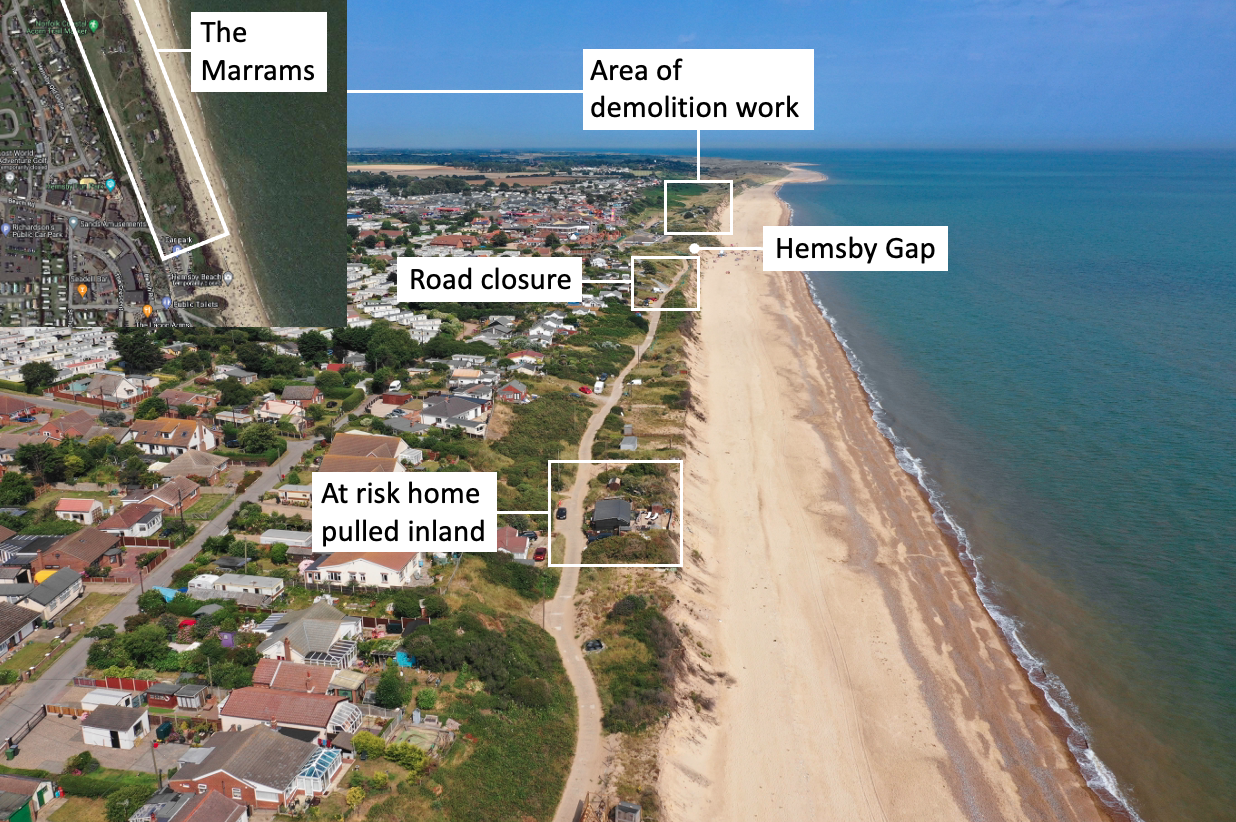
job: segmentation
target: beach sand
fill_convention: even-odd
[[[704,402],[687,461],[686,514],[688,559],[673,616],[700,644],[693,661],[705,674],[691,686],[717,698],[713,711],[679,710],[663,735],[659,790],[665,820],[707,820],[1101,820],[1107,818],[990,617],[912,478],[902,470],[871,419],[867,398],[799,273],[763,273],[758,252],[704,255],[701,337],[692,362],[693,390]],[[771,183],[737,198],[735,246],[761,245],[761,226],[788,223],[788,212]],[[787,181],[811,181],[813,172],[795,168]]]
[[[223,324],[231,326],[270,326],[269,316],[263,304],[241,241],[241,226],[229,201],[226,182],[211,146],[203,114],[196,97],[190,90],[191,84],[186,55],[175,53],[164,54],[164,64],[223,214],[230,236],[213,242],[210,246],[225,271],[230,271],[236,276],[230,286],[196,289],[195,297],[217,295],[227,300],[229,306],[223,313]],[[189,180],[191,195],[202,218],[207,237],[221,233],[223,228],[187,139],[184,127],[157,61],[135,0],[125,0],[125,8],[136,30],[140,58],[164,112]],[[167,0],[144,0],[141,6],[157,47],[166,49],[188,47],[176,34]]]

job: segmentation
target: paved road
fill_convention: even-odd
[[[0,707],[0,740],[8,738],[46,703],[54,703],[62,691],[85,666],[89,645],[93,640],[81,639],[52,664],[36,682],[22,685],[16,693]],[[189,543],[172,553],[171,558],[163,563],[145,579],[145,587],[169,585],[173,572],[186,564],[197,554],[206,538],[219,535],[226,530],[228,521],[242,502],[255,502],[278,482],[280,474],[295,465],[317,439],[307,440],[290,440],[287,451],[277,463],[264,471],[261,477],[214,519],[204,525]],[[101,621],[123,626],[124,618],[137,612],[136,601],[142,589],[135,586]]]
[[[582,642],[575,634],[576,614],[574,600],[580,568],[567,567],[562,569],[558,591],[553,601],[545,605],[545,625],[553,636],[576,695],[578,712],[578,728],[575,754],[562,797],[555,813],[554,822],[574,822],[581,811],[585,794],[598,789],[605,760],[601,722],[602,710],[596,685],[582,652]],[[639,362],[654,340],[661,316],[661,312],[650,312],[649,329],[644,340],[635,350],[635,355],[614,380],[590,419],[579,447],[577,460],[591,460],[594,439],[609,412],[621,400],[624,379]],[[567,498],[562,502],[568,510],[568,518],[558,523],[566,537],[565,563],[580,564],[586,541],[583,531],[583,502],[587,494],[588,483],[600,467],[579,463],[574,483]],[[659,307],[668,293],[677,285],[686,269],[685,264],[664,293],[651,307]]]

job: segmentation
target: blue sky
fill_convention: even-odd
[[[581,88],[582,48],[815,48],[816,127],[814,132],[703,132],[704,153],[727,147],[965,147],[1004,148],[1236,147],[1236,2],[1061,0],[926,0],[882,3],[793,0],[693,3],[444,3],[349,0],[348,88],[422,89],[465,88]],[[579,95],[349,95],[349,146],[437,148],[625,148],[694,150],[693,132],[583,132]]]

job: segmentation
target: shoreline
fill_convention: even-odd
[[[229,235],[201,249],[209,256],[213,255],[222,269],[235,275],[232,286],[196,287],[193,299],[212,296],[227,300],[228,306],[220,312],[222,326],[270,327],[271,321],[245,250],[240,224],[229,197],[228,184],[215,155],[201,105],[193,92],[185,61],[180,54],[170,53],[164,64],[191,133],[197,137],[195,144],[227,225]],[[124,9],[134,26],[140,59],[155,91],[157,103],[162,110],[188,181],[190,192],[207,237],[221,233],[223,229],[204,182],[197,175],[197,163],[156,56],[150,52],[150,43],[136,0],[125,0]],[[140,7],[158,48],[184,48],[173,23],[169,0],[148,0]]]
[[[684,570],[686,581],[676,616],[708,650],[691,661],[704,682],[718,682],[716,712],[704,721],[680,712],[671,719],[662,748],[662,805],[677,818],[783,818],[795,814],[821,819],[1109,819],[1055,728],[1048,711],[981,600],[960,557],[935,522],[933,510],[872,418],[865,389],[802,275],[765,275],[752,252],[736,252],[704,278],[707,305],[692,379],[708,419],[692,432],[697,461],[717,464],[692,473],[694,540],[704,560]],[[757,245],[761,226],[789,222],[790,207],[777,196],[781,185],[813,180],[803,168],[787,166],[790,175],[737,197],[735,245]],[[739,489],[704,479],[719,476],[743,477]],[[776,719],[773,728],[742,720],[756,715]],[[736,567],[755,571],[748,577],[729,572]]]

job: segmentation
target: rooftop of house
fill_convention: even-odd
[[[149,524],[162,517],[161,509],[147,503],[135,503],[123,507],[118,511],[97,525],[100,530],[126,530],[140,523]]]
[[[185,764],[173,778],[178,781],[192,781],[209,774],[222,771],[244,781],[280,790],[291,784],[304,765],[317,749],[316,745],[283,735],[265,726],[258,726],[247,730],[216,733],[206,741],[210,751],[201,762]]]
[[[86,498],[66,498],[59,499],[56,505],[56,512],[85,513],[89,513],[96,507],[102,507],[102,503],[98,500]]]
[[[253,675],[254,686],[265,686],[272,689],[310,693],[326,694],[336,670],[329,667],[262,658],[258,663]]]
[[[343,696],[318,693],[306,693],[255,687],[235,689],[220,708],[220,717],[232,717],[307,726],[317,728],[326,728],[338,702],[345,701]]]
[[[130,707],[115,705],[100,705],[81,718],[82,726],[105,730],[122,731],[130,731],[148,711],[144,708]]]
[[[40,613],[25,607],[0,600],[0,641],[8,639],[35,619],[41,617]]]

